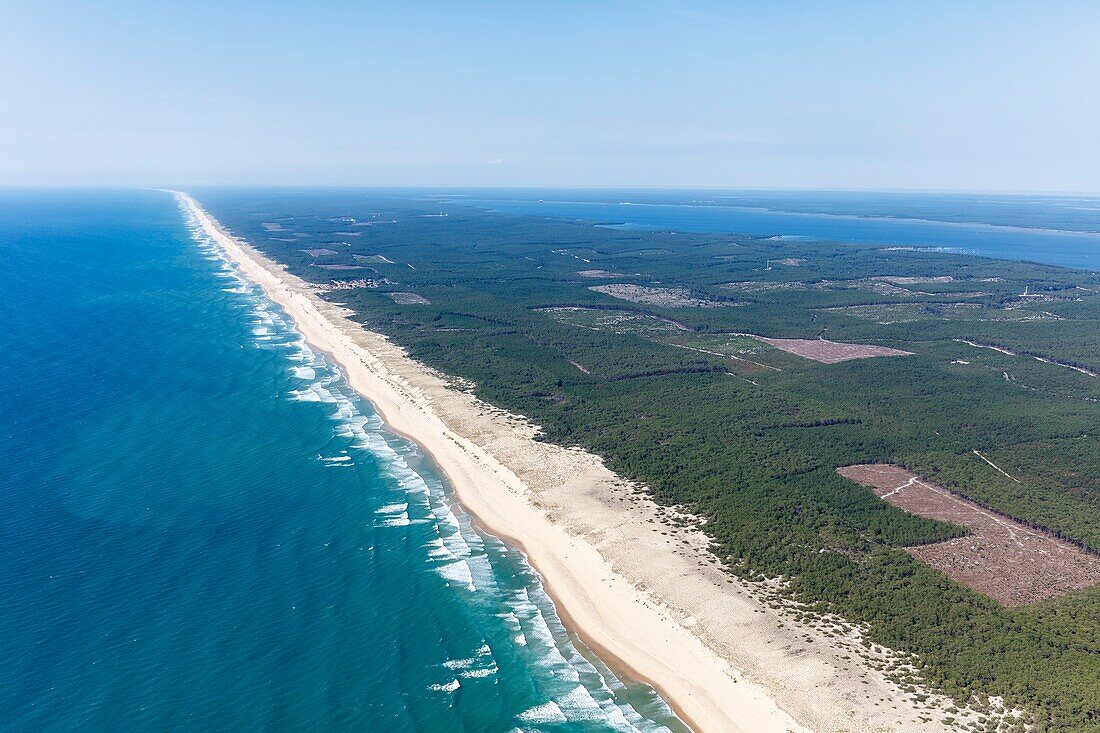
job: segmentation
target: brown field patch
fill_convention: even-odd
[[[892,356],[905,356],[913,353],[883,346],[834,342],[823,339],[798,339],[770,338],[754,335],[753,337],[784,351],[809,359],[823,363],[830,364],[856,359]]]
[[[1086,552],[1077,546],[975,504],[898,466],[887,464],[866,464],[839,468],[840,474],[868,487],[890,504],[923,517],[945,521],[968,528],[973,533],[968,536],[928,545],[906,548],[909,553],[937,570],[1008,607],[1020,606],[1100,583],[1100,558]]]

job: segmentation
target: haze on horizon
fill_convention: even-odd
[[[200,184],[742,187],[1039,191],[1100,191],[1100,85],[1094,72],[1100,68],[1100,4],[1086,1],[949,3],[795,2],[419,3],[218,3],[203,0],[166,7],[153,3],[18,3],[4,0],[0,32],[0,185],[106,184],[196,185]]]

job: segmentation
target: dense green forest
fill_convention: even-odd
[[[430,366],[474,382],[480,398],[535,420],[549,441],[594,450],[616,471],[648,486],[656,500],[704,515],[716,551],[732,571],[750,579],[783,575],[797,600],[867,625],[874,641],[917,655],[925,678],[959,698],[994,694],[1025,707],[1036,730],[1100,731],[1100,588],[1008,610],[915,560],[901,548],[957,537],[965,530],[900,511],[834,471],[839,465],[898,462],[980,503],[1100,553],[1100,379],[1086,372],[1100,372],[1100,274],[1032,264],[892,248],[719,235],[628,232],[576,222],[500,215],[426,198],[347,190],[289,192],[199,191],[198,199],[225,225],[306,279],[332,288],[324,297],[348,305],[366,327],[385,333]],[[902,349],[913,355],[822,364],[782,351],[745,334],[872,344]],[[976,449],[1019,480],[1008,479],[973,454]],[[603,292],[591,288],[609,285],[639,286]]]

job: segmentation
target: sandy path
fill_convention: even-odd
[[[701,531],[662,525],[671,514],[633,491],[591,454],[535,441],[536,428],[457,389],[446,378],[409,359],[399,347],[348,319],[344,308],[320,299],[314,288],[249,246],[227,235],[189,196],[178,194],[180,200],[249,278],[288,313],[311,345],[332,355],[343,368],[351,386],[371,401],[390,428],[411,438],[430,454],[455,488],[457,498],[483,529],[520,547],[541,575],[565,622],[610,665],[654,686],[696,732],[765,733],[769,731],[944,731],[928,705],[943,709],[951,704],[935,696],[920,706],[880,673],[857,660],[862,647],[856,630],[829,637],[820,629],[794,625],[790,617],[759,601],[758,594],[717,567]]]

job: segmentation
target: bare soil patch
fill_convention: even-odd
[[[343,271],[360,270],[364,268],[356,265],[340,264],[315,264],[314,266],[322,269],[336,271]]]
[[[908,552],[937,570],[1008,607],[1020,606],[1100,583],[1100,558],[1086,552],[1077,546],[975,504],[898,466],[887,464],[865,464],[839,468],[839,473],[872,489],[879,496],[895,506],[924,517],[945,521],[968,528],[972,535],[929,545],[907,548]]]
[[[770,338],[753,335],[756,339],[793,354],[823,363],[830,364],[856,359],[891,356],[904,356],[913,354],[911,352],[875,345],[843,343],[820,339],[796,339]]]
[[[306,249],[302,251],[308,254],[313,257],[335,255],[338,253],[333,250],[325,248],[319,248],[317,249]]]

